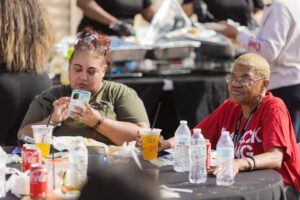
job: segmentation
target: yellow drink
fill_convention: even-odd
[[[40,149],[42,158],[43,157],[49,156],[50,150],[50,144],[48,143],[36,143],[36,144]]]
[[[145,134],[141,133],[141,136],[143,148],[143,159],[146,160],[155,160],[157,159],[158,151],[158,147],[160,135],[156,134]]]

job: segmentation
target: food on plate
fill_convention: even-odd
[[[107,153],[108,155],[112,155],[116,153],[116,152],[123,151],[121,150],[125,147],[121,146],[109,145],[108,148],[108,152]]]
[[[64,185],[61,187],[61,191],[64,193],[72,191],[80,191],[81,187],[79,186],[72,186],[70,185],[66,186],[68,185]]]
[[[199,28],[194,27],[190,27],[188,30],[188,33],[195,34],[196,35],[202,32],[201,31]]]

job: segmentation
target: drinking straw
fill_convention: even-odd
[[[47,122],[47,125],[46,126],[48,127],[50,123],[52,117],[52,113],[51,113]]]
[[[155,113],[155,114],[151,128],[152,130],[154,128],[157,120],[161,105],[161,102],[159,102],[157,109]]]
[[[52,153],[51,157],[53,166],[52,170],[53,182],[53,192],[55,189],[55,170],[54,155],[54,147],[53,132],[51,137],[52,141],[52,145],[51,147]],[[51,113],[48,120],[47,124],[47,128],[49,125],[52,117],[52,113]]]

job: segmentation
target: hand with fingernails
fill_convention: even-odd
[[[51,119],[55,124],[59,124],[60,123],[68,118],[67,112],[68,110],[68,106],[70,102],[70,97],[62,97],[54,101],[52,105],[53,105],[53,111]]]
[[[86,102],[84,102],[84,107],[82,108],[83,107],[74,106],[74,111],[72,112],[70,117],[76,121],[86,125],[90,127],[94,127],[96,123],[97,125],[98,120],[102,118],[102,117],[99,112],[94,109]]]

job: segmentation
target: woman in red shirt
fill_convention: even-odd
[[[257,54],[248,53],[241,56],[236,60],[235,65],[232,71],[226,78],[228,85],[228,89],[230,98],[226,101],[204,120],[198,124],[195,128],[201,128],[204,136],[210,141],[214,150],[223,129],[230,132],[235,146],[235,158],[234,162],[236,173],[240,171],[247,171],[251,169],[275,169],[282,175],[285,186],[291,186],[295,193],[300,193],[300,154],[298,150],[289,113],[285,105],[281,99],[273,96],[267,89],[269,84],[270,68],[268,63],[265,58]],[[174,137],[161,142],[162,148],[170,148],[174,147]]]

